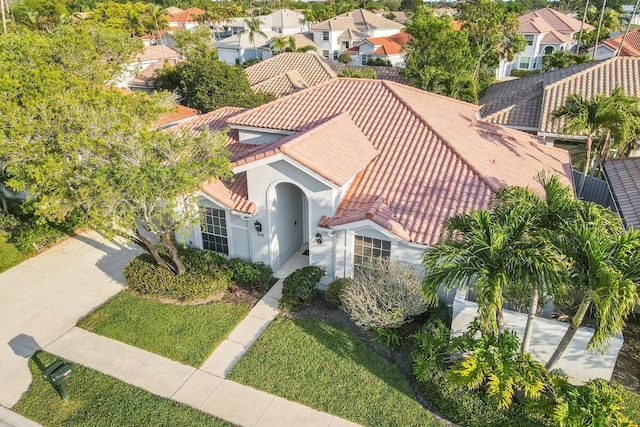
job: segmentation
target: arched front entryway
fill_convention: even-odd
[[[290,183],[280,183],[271,189],[269,196],[269,209],[271,266],[276,271],[298,251],[303,244],[307,242],[308,230],[307,218],[308,214],[308,204],[306,196],[300,188]]]

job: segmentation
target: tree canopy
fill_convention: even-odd
[[[197,137],[177,132],[163,132],[153,128],[159,116],[175,106],[171,94],[127,94],[106,85],[142,46],[139,41],[122,32],[100,26],[89,25],[77,27],[60,25],[48,34],[26,31],[0,36],[0,97],[0,161],[9,176],[7,186],[17,190],[27,190],[36,215],[43,220],[64,220],[72,212],[80,209],[88,215],[90,225],[108,236],[124,235],[140,243],[155,256],[158,263],[179,274],[184,269],[172,243],[173,233],[197,217],[198,213],[190,196],[199,183],[212,178],[229,176],[229,167],[223,135],[206,132]],[[151,244],[138,230],[138,224],[157,236],[167,249],[168,258],[162,258]]]

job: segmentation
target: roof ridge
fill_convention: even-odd
[[[570,75],[547,85],[543,88],[545,95],[548,88],[552,88],[565,83],[565,82],[583,75],[595,69],[598,69],[611,62],[615,62],[618,57],[614,57],[598,61],[590,67],[585,68],[585,69],[578,72]],[[583,64],[578,64],[575,66],[582,65]],[[556,71],[561,71],[559,70],[553,70]]]
[[[410,105],[391,87],[394,82],[383,80],[383,84],[390,90],[396,99],[403,105],[431,131],[437,136],[439,140],[447,146],[485,185],[494,192],[498,190],[499,188],[486,179],[472,163],[454,147],[437,131]],[[460,103],[467,105],[474,105],[458,100],[454,100]],[[412,90],[417,90],[421,92],[425,92],[415,88],[409,87]],[[474,118],[471,123],[470,127],[476,119]],[[440,97],[443,95],[432,94]],[[475,113],[478,114],[479,110]],[[431,94],[433,93],[429,92],[427,93]]]

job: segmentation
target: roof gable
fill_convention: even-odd
[[[620,53],[621,56],[640,56],[640,28],[636,28],[636,29],[629,31],[625,39],[624,44]],[[615,51],[619,49],[623,38],[624,34],[606,40],[601,43]]]
[[[520,33],[539,34],[554,30],[565,35],[569,35],[580,30],[582,23],[579,19],[574,18],[550,8],[543,8],[518,17],[520,24]],[[592,25],[585,23],[583,28],[589,30],[595,29]]]
[[[401,24],[385,18],[369,11],[365,9],[358,9],[353,11],[347,12],[316,24],[311,27],[311,30],[329,30],[327,31],[354,29],[365,33],[370,30],[381,29],[400,29],[404,27]]]

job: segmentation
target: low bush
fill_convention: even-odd
[[[0,211],[0,229],[3,229],[8,230],[13,229],[19,226],[20,224],[20,220],[12,214],[3,212]]]
[[[340,77],[361,78],[376,79],[377,75],[375,71],[371,69],[363,69],[345,68],[340,72],[338,76]]]
[[[62,227],[52,225],[48,223],[37,224],[29,223],[24,223],[13,231],[11,240],[19,250],[26,253],[31,252],[38,251],[54,244],[68,233]]]
[[[374,59],[369,59],[366,64],[368,66],[379,66],[392,67],[391,61],[380,58],[376,58]]]
[[[521,70],[515,69],[511,71],[510,76],[515,77],[525,77],[537,74],[541,73],[540,72],[540,70]]]
[[[420,274],[412,265],[398,261],[383,258],[372,260],[360,266],[355,270],[353,280],[343,289],[342,300],[344,309],[358,326],[365,329],[378,328],[396,328],[409,321],[412,317],[423,313],[428,308],[422,291],[422,282]]]
[[[232,274],[232,280],[237,283],[242,284],[255,286],[262,290],[266,289],[272,276],[273,271],[269,266],[261,262],[253,263],[236,258],[233,258],[228,261],[228,267]]]
[[[340,307],[342,303],[342,295],[345,287],[351,282],[351,278],[340,278],[335,280],[329,284],[325,294],[325,301],[331,305],[335,307]]]
[[[280,307],[287,310],[299,305],[310,301],[317,291],[317,286],[324,274],[324,270],[317,266],[308,266],[297,270],[292,273],[284,280],[283,284],[282,297],[280,301]]]
[[[349,64],[352,60],[351,56],[348,53],[344,52],[338,56],[338,61],[344,64]]]
[[[209,298],[215,293],[225,291],[231,286],[231,275],[228,271],[213,264],[207,268],[201,268],[204,256],[198,257],[182,256],[187,270],[182,275],[176,275],[168,269],[158,266],[152,256],[144,253],[131,261],[124,269],[124,273],[129,289],[140,294],[155,297],[163,297],[183,301],[189,301]]]

